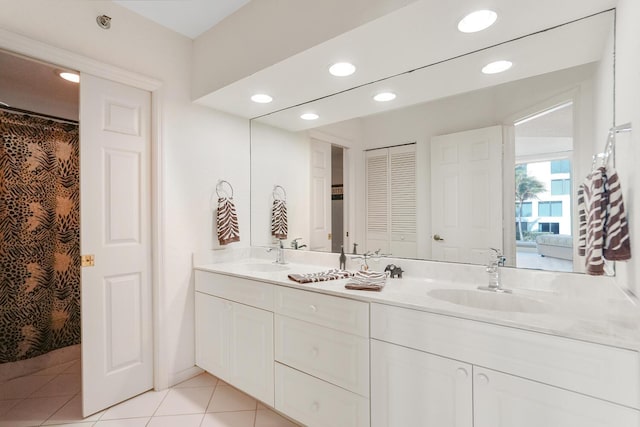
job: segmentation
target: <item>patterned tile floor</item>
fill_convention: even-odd
[[[80,361],[73,361],[0,384],[0,427],[16,427],[60,425],[79,427],[91,426],[106,427],[296,427],[297,425],[284,418],[247,395],[206,373],[200,375],[164,391],[150,391],[87,418],[81,418],[81,384]]]

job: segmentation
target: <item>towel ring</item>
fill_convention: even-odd
[[[221,191],[226,194],[229,198],[233,198],[233,195],[234,191],[232,186],[228,181],[224,180],[219,180],[216,186],[216,193],[220,199],[221,198],[223,197],[220,193]],[[230,195],[223,187],[224,183],[225,185],[226,183],[230,190]]]
[[[287,197],[287,195],[286,191],[283,187],[279,185],[275,185],[272,192],[274,200],[279,200],[286,201]],[[278,189],[279,190],[281,191],[279,193]]]

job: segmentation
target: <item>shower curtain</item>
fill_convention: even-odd
[[[55,349],[80,343],[80,287],[79,218],[79,126],[0,110],[0,363],[17,361],[37,356]]]

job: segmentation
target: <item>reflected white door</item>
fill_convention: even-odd
[[[485,264],[488,260],[489,248],[501,249],[503,245],[502,196],[502,126],[495,126],[486,128],[433,137],[431,141],[431,174],[432,196],[431,200],[432,220],[432,255],[434,260],[481,264]]]
[[[81,78],[80,100],[81,182],[81,250],[83,255],[91,254],[95,255],[95,267],[85,266],[82,270],[81,300],[82,314],[82,389],[83,414],[87,416],[152,388],[153,384],[150,236],[150,184],[149,180],[150,132],[150,93],[85,74]]]
[[[310,196],[311,204],[311,225],[310,250],[330,252],[331,250],[331,145],[325,142],[316,140],[311,140],[311,192]]]

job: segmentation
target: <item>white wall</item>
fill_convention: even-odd
[[[640,161],[640,28],[637,23],[640,18],[640,3],[636,0],[619,0],[617,11],[616,58],[616,114],[615,121],[616,125],[631,122],[635,129],[630,133],[618,135],[616,146],[616,163],[619,173],[631,236],[632,257],[630,261],[616,263],[616,281],[619,285],[632,291],[637,295],[640,291],[640,264],[639,260],[640,248],[640,204],[638,193],[640,186],[640,175],[638,168]]]
[[[280,185],[285,188],[287,195],[288,241],[300,237],[303,243],[309,246],[310,240],[310,139],[306,134],[289,132],[253,121],[251,125],[251,177],[252,181],[251,194],[251,224],[253,245],[262,246],[273,246],[278,242],[271,235],[271,212],[273,201],[273,190],[275,185]]]
[[[160,333],[160,380],[155,386],[162,388],[179,381],[193,372],[194,363],[193,284],[190,253],[213,248],[211,195],[218,179],[226,179],[234,185],[242,241],[235,246],[249,246],[249,121],[232,117],[192,105],[190,99],[192,41],[155,24],[109,1],[89,0],[32,0],[26,1],[0,0],[0,28],[116,66],[162,80],[163,86],[153,97],[161,103],[162,128],[159,135],[160,146],[153,148],[162,151],[163,205],[161,216],[163,220],[161,282],[159,323]],[[94,18],[102,13],[112,17],[112,27],[109,31],[98,28]]]

